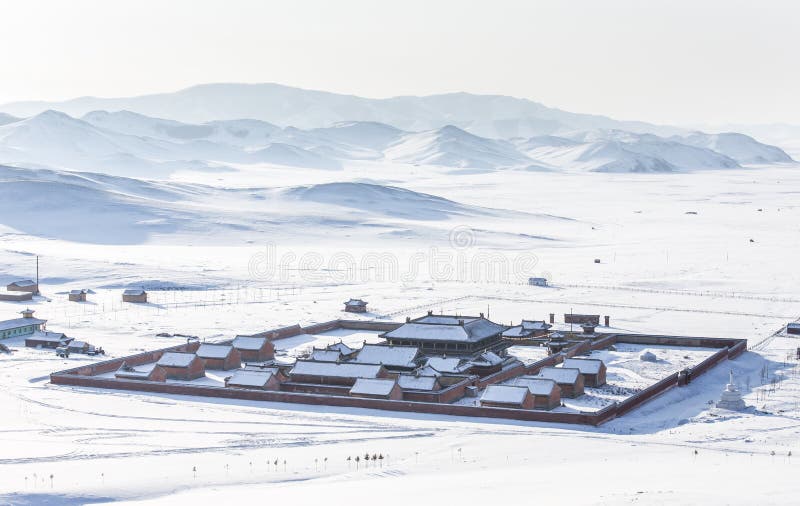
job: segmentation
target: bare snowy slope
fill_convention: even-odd
[[[706,134],[699,131],[684,137],[677,136],[672,138],[681,143],[713,150],[736,160],[740,163],[751,164],[787,163],[793,162],[791,157],[780,148],[761,143],[746,135],[738,133],[732,133]]]

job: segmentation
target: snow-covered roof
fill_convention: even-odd
[[[244,370],[256,371],[269,372],[276,375],[280,372],[280,368],[273,366],[267,366],[267,367],[255,364],[246,364],[243,369]]]
[[[274,374],[268,370],[263,370],[241,369],[243,370],[238,370],[227,380],[227,384],[230,385],[248,387],[263,387],[270,379]]]
[[[308,358],[309,360],[323,362],[337,362],[341,360],[342,356],[339,351],[332,350],[314,349],[310,356]]]
[[[196,357],[195,353],[172,352],[165,352],[159,360],[158,359],[157,365],[168,367],[188,367]]]
[[[389,396],[397,383],[395,379],[372,379],[358,378],[350,390],[350,394],[356,394],[382,396]]]
[[[201,344],[196,353],[198,357],[206,359],[225,359],[232,351],[234,346],[228,345],[206,344]]]
[[[68,345],[69,348],[86,348],[90,346],[87,342],[83,341],[79,341],[73,340]]]
[[[429,315],[404,324],[398,328],[385,334],[386,338],[423,340],[424,341],[443,341],[476,342],[502,333],[507,327],[495,323],[480,317],[461,317],[437,315]]]
[[[345,304],[349,306],[366,306],[367,304],[368,303],[360,299],[351,299],[345,302]]]
[[[545,331],[551,328],[551,325],[543,321],[538,321],[522,320],[521,325],[515,326],[510,328],[503,333],[503,337],[522,337],[527,336],[534,332],[541,331]]]
[[[243,336],[236,336],[232,342],[232,346],[237,349],[251,351],[256,351],[261,349],[264,345],[268,338],[261,337]]]
[[[442,372],[428,365],[422,367],[415,370],[415,374],[422,376],[432,376],[437,377],[442,376]]]
[[[529,376],[521,376],[513,380],[512,385],[519,387],[526,387],[534,395],[544,395],[549,396],[557,386],[556,382],[551,379]]]
[[[340,352],[343,355],[349,355],[355,352],[354,349],[341,342],[333,344],[327,346],[326,349]]]
[[[466,364],[463,359],[456,357],[430,357],[425,364],[428,367],[432,368],[441,373],[460,373],[469,368],[469,364]]]
[[[538,377],[546,379],[551,379],[557,383],[566,384],[571,384],[576,382],[582,373],[578,368],[550,367],[544,367],[539,372]]]
[[[435,390],[438,380],[435,375],[425,376],[414,374],[400,374],[397,378],[397,382],[402,389],[415,390]]]
[[[32,335],[28,335],[26,339],[48,342],[60,342],[68,339],[64,333],[50,332],[35,331]]]
[[[526,330],[537,331],[548,330],[551,326],[544,321],[522,320],[521,324],[522,328]]]
[[[343,363],[321,362],[298,360],[290,372],[291,375],[329,376],[330,377],[353,378],[376,378],[380,372],[382,365],[351,363]]]
[[[569,358],[564,360],[563,367],[568,368],[572,368],[580,370],[581,373],[586,374],[598,374],[603,364],[602,360],[597,359],[577,358]]]
[[[115,376],[119,378],[147,378],[153,370],[156,364],[146,364],[136,368],[128,366],[124,361],[119,370],[116,371]]]
[[[32,325],[43,324],[47,321],[35,318],[18,318],[9,320],[0,321],[0,331],[5,330],[10,330],[14,329],[28,326]]]
[[[141,289],[127,289],[122,293],[125,295],[141,295],[145,293],[145,290]]]
[[[499,403],[519,406],[523,403],[529,392],[528,388],[521,386],[493,385],[488,385],[481,397],[481,402],[486,402]]]
[[[358,353],[355,361],[359,363],[377,364],[381,364],[394,367],[403,367],[412,368],[416,366],[415,361],[419,354],[419,348],[410,346],[393,346],[374,344],[365,344]]]
[[[32,287],[36,285],[36,284],[37,283],[32,280],[28,279],[24,280],[21,280],[15,281],[9,284],[9,286],[26,287]]]
[[[478,359],[473,360],[472,363],[476,365],[497,365],[502,363],[505,360],[493,352],[489,351],[481,354]]]
[[[76,295],[84,294],[88,293],[88,290],[86,289],[74,289],[70,290],[69,294]]]

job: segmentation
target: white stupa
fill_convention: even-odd
[[[733,373],[731,370],[730,375],[730,380],[725,389],[722,393],[720,401],[717,402],[716,406],[717,408],[735,411],[742,411],[746,406],[741,394],[735,386],[733,378]]]

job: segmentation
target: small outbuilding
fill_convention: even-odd
[[[398,400],[402,400],[402,390],[395,379],[374,379],[360,378],[355,381],[349,392],[350,396],[355,397],[383,399]]]
[[[569,358],[564,360],[563,367],[568,368],[574,368],[579,369],[584,379],[584,385],[590,387],[599,387],[606,384],[606,372],[607,368],[604,362],[600,359],[578,358]]]
[[[157,362],[158,366],[162,367],[165,371],[167,379],[190,381],[205,376],[205,370],[204,361],[193,353],[177,352],[165,352]]]
[[[240,352],[241,361],[248,362],[262,362],[272,360],[275,352],[274,345],[270,340],[265,337],[241,336],[236,336],[231,345]]]
[[[242,369],[237,371],[231,376],[225,379],[225,386],[229,388],[257,389],[264,390],[276,390],[280,388],[280,380],[277,374],[270,370],[262,370]]]
[[[346,312],[357,313],[363,313],[367,312],[367,302],[361,299],[350,299],[344,303]]]
[[[494,385],[488,385],[480,399],[481,406],[488,407],[523,409],[534,409],[534,400],[533,396],[528,388],[524,386]]]
[[[115,377],[119,379],[124,379],[146,381],[165,382],[168,377],[164,368],[156,364],[153,364],[136,367],[130,366],[123,362],[119,370],[115,373]]]
[[[229,370],[241,368],[241,354],[234,346],[230,345],[206,344],[201,344],[196,353],[199,358],[203,360],[205,369],[216,370]]]
[[[399,374],[397,378],[398,385],[404,390],[431,391],[436,391],[442,388],[437,375],[409,374]]]
[[[536,378],[551,380],[555,381],[561,390],[561,395],[570,398],[575,398],[584,394],[584,380],[580,370],[576,368],[554,367],[544,367],[539,372]]]
[[[800,335],[800,323],[789,323],[787,326],[787,331],[786,329],[787,334],[792,335]]]
[[[123,293],[122,298],[123,302],[136,303],[147,303],[148,299],[147,292],[142,289],[126,289]]]
[[[15,281],[7,285],[6,289],[9,291],[26,292],[33,294],[38,294],[39,290],[38,283],[29,279],[21,280]]]
[[[528,279],[528,284],[532,286],[547,287],[548,285],[547,279],[543,277],[532,277]]]
[[[88,290],[86,289],[72,289],[68,294],[68,300],[75,302],[84,302],[87,300],[87,296]]]
[[[514,386],[522,386],[528,388],[534,400],[534,408],[539,409],[550,410],[560,405],[561,401],[561,390],[555,381],[538,377],[526,376],[522,376],[515,379],[513,383]]]
[[[62,333],[42,331],[36,331],[29,337],[25,339],[25,347],[40,348],[55,349],[62,346],[66,346],[73,340]]]

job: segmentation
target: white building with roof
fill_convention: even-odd
[[[360,378],[355,381],[349,392],[350,396],[357,397],[386,399],[397,400],[402,400],[402,390],[395,379],[372,379]]]
[[[23,337],[31,335],[35,332],[43,330],[47,321],[40,319],[34,317],[34,311],[29,309],[21,310],[22,317],[8,320],[0,321],[0,339],[16,337]]]
[[[561,389],[561,395],[567,397],[573,398],[578,397],[584,394],[584,380],[580,370],[576,368],[556,367],[543,367],[539,372],[536,377],[555,381]]]
[[[534,405],[533,397],[529,389],[523,386],[497,385],[488,385],[484,391],[480,399],[480,406],[489,407],[513,408],[518,409],[533,409]]]
[[[417,362],[420,357],[420,352],[417,347],[405,346],[398,346],[375,344],[365,344],[358,352],[355,359],[356,363],[377,364],[383,364],[387,369],[402,370],[411,370],[417,367]]]

